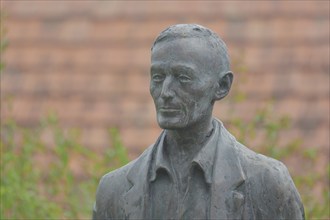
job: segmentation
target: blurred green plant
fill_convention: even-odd
[[[96,188],[100,177],[111,170],[127,163],[128,161],[127,153],[120,140],[118,132],[115,128],[108,131],[112,141],[112,147],[106,149],[105,152],[97,152],[80,144],[79,137],[79,131],[74,129],[65,132],[59,125],[57,118],[53,113],[43,120],[37,128],[29,129],[18,126],[16,122],[8,118],[2,126],[0,146],[1,148],[1,184],[0,188],[1,198],[1,212],[0,219],[69,219],[90,218],[92,211]],[[84,173],[79,175],[75,174],[74,163],[79,161],[75,166]],[[49,134],[46,142],[43,137],[45,133]]]

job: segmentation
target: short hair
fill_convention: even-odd
[[[221,63],[222,68],[225,72],[230,70],[230,61],[228,53],[226,44],[224,42],[216,33],[209,29],[200,25],[196,24],[177,24],[169,27],[161,32],[154,42],[151,50],[152,52],[157,43],[164,42],[169,42],[176,39],[189,38],[198,38],[204,40],[219,56]]]

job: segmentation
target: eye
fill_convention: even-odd
[[[164,76],[161,74],[153,74],[152,76],[152,80],[155,82],[162,82],[164,80]]]
[[[179,81],[183,83],[186,83],[191,82],[191,78],[189,76],[182,74],[181,73],[178,77]]]

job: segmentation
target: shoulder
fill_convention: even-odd
[[[97,195],[103,196],[108,195],[112,193],[119,193],[124,189],[126,188],[126,185],[129,185],[129,180],[128,182],[127,176],[132,169],[139,168],[142,162],[145,160],[152,148],[152,146],[151,146],[145,150],[139,157],[125,165],[125,166],[119,168],[104,175],[101,179],[98,186]]]
[[[126,178],[126,174],[132,164],[130,163],[125,166],[113,171],[106,174],[102,177],[99,183],[96,194],[96,199],[93,210],[93,220],[100,219],[110,219],[114,212],[114,208],[113,201],[119,199],[124,192],[128,184],[128,182]]]
[[[135,162],[135,160],[122,167],[108,173],[104,175],[101,179],[99,183],[98,190],[98,194],[104,195],[107,194],[108,191],[111,191],[111,189],[118,189],[118,185],[120,189],[121,188],[126,184],[123,184],[127,181],[126,178],[127,173],[134,164]]]
[[[304,219],[304,211],[300,196],[288,171],[287,167],[281,162],[275,159],[254,152],[237,142],[236,148],[239,155],[242,168],[244,170],[247,187],[250,193],[249,198],[252,204],[255,204],[255,211],[256,217],[261,219],[268,218],[275,218],[294,219]]]
[[[95,208],[99,215],[107,210],[107,206],[108,207],[113,205],[110,204],[114,197],[115,198],[120,198],[123,193],[124,193],[126,188],[129,187],[129,182],[128,182],[126,177],[127,173],[133,165],[134,165],[135,161],[133,161],[128,164],[120,168],[106,174],[102,177],[99,183],[96,194],[96,199]]]
[[[244,171],[247,182],[248,181],[258,182],[257,185],[264,184],[266,184],[261,187],[266,188],[271,188],[273,192],[276,188],[281,188],[284,186],[292,185],[293,183],[290,175],[286,166],[281,162],[277,160],[255,152],[249,149],[243,145],[237,142],[235,147],[237,152],[241,163],[242,168]]]
[[[241,164],[247,176],[248,177],[252,177],[262,175],[270,176],[268,177],[276,176],[276,178],[283,176],[288,176],[289,174],[287,169],[285,165],[281,162],[277,160],[255,152],[249,149],[240,143],[238,141],[235,145],[235,147],[241,162]]]
[[[285,165],[281,162],[275,159],[256,153],[237,141],[233,135],[224,128],[223,123],[219,122],[221,127],[222,133],[221,138],[226,140],[226,136],[231,149],[233,149],[240,163],[242,168],[245,175],[246,181],[252,181],[263,182],[268,185],[277,186],[286,185],[284,186],[293,185],[293,183],[289,173]],[[291,184],[286,184],[289,182]]]
[[[120,168],[110,172],[104,175],[101,179],[98,186],[96,194],[96,201],[94,206],[93,215],[93,219],[107,219],[112,217],[110,216],[122,216],[123,212],[123,204],[122,202],[123,196],[132,186],[131,182],[130,182],[128,177],[131,172],[135,173],[136,169],[143,169],[143,162],[149,154],[149,153],[152,148],[152,145],[143,153],[136,159],[132,161],[126,165]]]

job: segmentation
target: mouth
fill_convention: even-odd
[[[167,107],[161,107],[163,108],[159,108],[159,111],[163,113],[172,113],[180,111],[181,110],[177,108]]]

